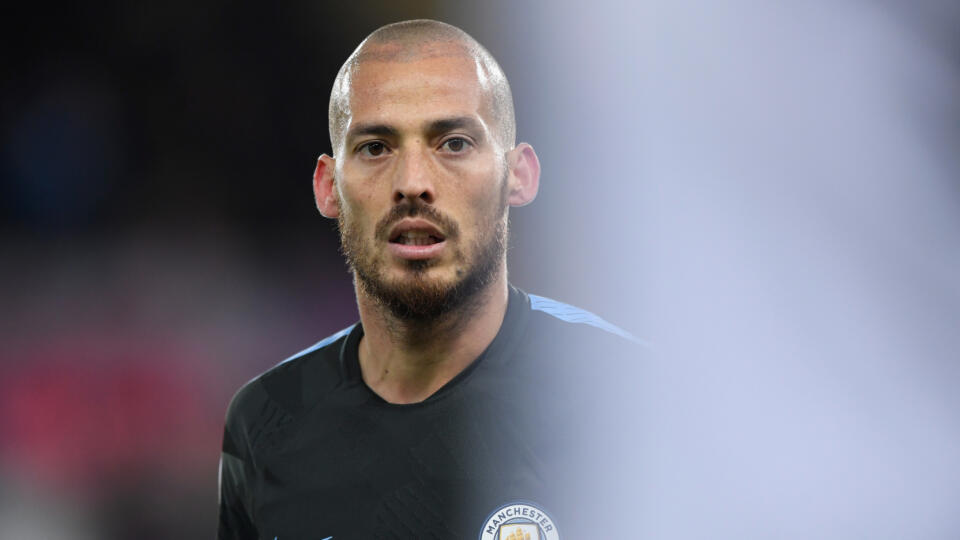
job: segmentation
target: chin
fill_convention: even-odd
[[[490,282],[490,275],[479,275],[461,270],[428,267],[424,269],[407,269],[390,272],[391,276],[379,275],[365,275],[361,272],[356,272],[357,281],[367,294],[400,320],[422,321],[437,320],[453,312],[465,308]]]
[[[406,261],[402,268],[383,277],[379,285],[381,289],[391,290],[393,294],[402,296],[407,293],[433,295],[441,295],[456,288],[461,284],[455,273],[431,264],[423,264],[429,261]]]

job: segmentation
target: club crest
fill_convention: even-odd
[[[529,502],[514,502],[502,506],[493,511],[484,522],[480,535],[480,540],[560,540],[556,524],[542,509]]]

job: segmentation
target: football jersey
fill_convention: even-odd
[[[338,332],[253,379],[238,391],[228,408],[220,467],[220,539],[329,540],[389,538],[475,538],[494,540],[584,538],[585,531],[599,532],[613,515],[601,508],[630,509],[622,491],[630,486],[605,461],[630,459],[623,434],[636,428],[627,404],[635,365],[642,360],[643,348],[629,334],[588,312],[545,298],[526,294],[511,286],[506,314],[498,334],[483,353],[444,386],[422,402],[392,405],[377,395],[362,380],[357,349],[364,332],[360,323]]]

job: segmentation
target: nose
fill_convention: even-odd
[[[401,155],[398,171],[395,176],[393,190],[393,201],[396,205],[407,198],[411,204],[415,198],[424,203],[433,204],[436,197],[435,187],[432,179],[434,171],[430,165],[429,158],[420,151],[412,150]]]

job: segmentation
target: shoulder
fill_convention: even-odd
[[[244,384],[234,395],[228,407],[226,417],[226,429],[239,444],[251,448],[256,444],[258,435],[272,430],[311,406],[326,392],[330,391],[340,383],[341,373],[339,362],[341,346],[357,325],[352,325],[287,358]]]
[[[649,342],[590,311],[553,299],[531,294],[529,322],[521,345],[517,351],[521,361],[517,363],[533,371],[533,388],[543,389],[538,394],[545,396],[544,405],[556,414],[560,426],[567,426],[570,433],[586,432],[607,436],[611,432],[601,430],[601,422],[628,421],[630,412],[635,410],[636,397],[651,380],[650,374],[656,372],[653,349]]]

